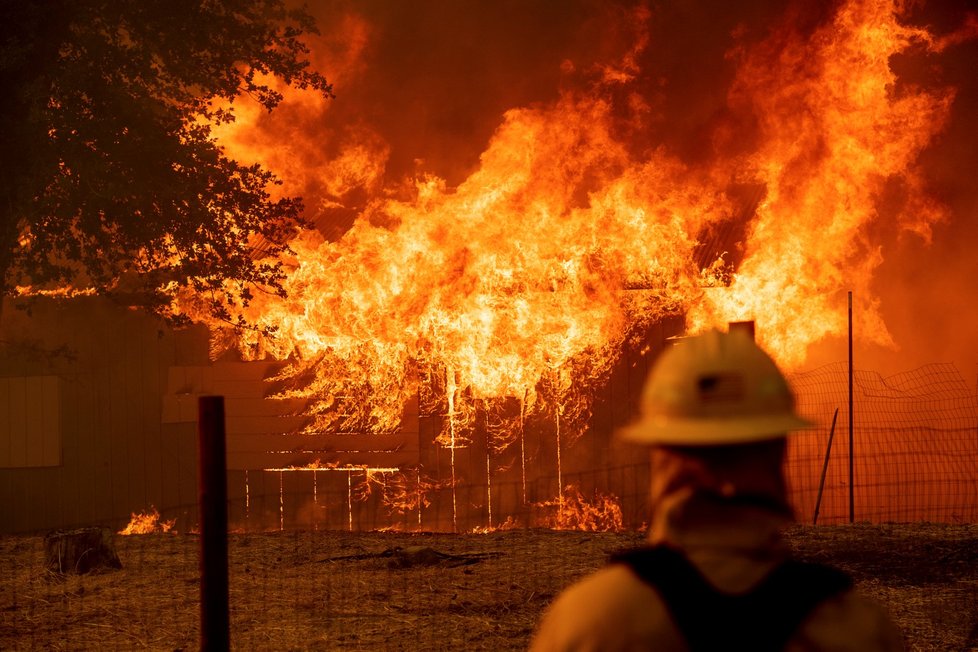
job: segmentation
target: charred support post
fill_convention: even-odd
[[[200,575],[200,611],[201,621],[200,650],[208,652],[229,650],[228,528],[224,397],[220,396],[201,396],[198,401],[199,483]]]
[[[486,451],[486,494],[487,516],[487,526],[490,531],[493,527],[492,500],[492,473],[491,454],[492,450],[491,429],[488,422],[489,416],[489,407],[483,402]]]
[[[561,445],[561,407],[559,393],[559,389],[555,393],[555,434],[557,478],[557,496],[558,502],[557,521],[559,529],[563,527],[564,511],[564,502],[562,472]],[[560,370],[558,368],[555,372],[557,379],[554,386],[559,388]]]
[[[526,405],[530,388],[526,388],[523,397],[520,401],[520,414],[519,418],[520,440],[521,485],[521,507],[525,507],[528,503],[527,494],[526,460],[525,443],[525,425]],[[975,388],[978,389],[978,384]]]

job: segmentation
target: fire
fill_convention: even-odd
[[[595,492],[592,500],[588,500],[575,485],[567,485],[560,496],[553,500],[540,503],[538,507],[544,508],[548,514],[544,517],[544,526],[560,530],[576,530],[596,532],[619,531],[623,530],[623,518],[621,509],[616,497]]]
[[[309,138],[304,131],[309,125],[328,119],[332,102],[316,91],[292,88],[273,78],[260,79],[287,99],[274,113],[266,113],[257,102],[242,97],[233,104],[236,121],[212,125],[212,134],[238,159],[249,163],[260,162],[276,172],[282,185],[271,189],[274,196],[314,195],[319,201],[307,207],[308,218],[326,231],[330,229],[321,218],[325,212],[346,208],[357,191],[377,192],[389,151],[388,145],[365,124],[348,124],[331,138],[329,143]],[[311,58],[318,69],[330,71],[331,83],[345,86],[353,81],[362,67],[362,59],[371,35],[371,28],[364,19],[353,14],[346,14],[321,36],[310,38]],[[275,138],[268,138],[267,133],[275,133]]]
[[[284,473],[321,472],[346,474],[348,481],[347,508],[351,511],[355,502],[366,502],[375,494],[390,515],[416,513],[420,521],[422,510],[432,505],[429,496],[434,492],[451,487],[451,481],[434,479],[424,474],[419,470],[403,469],[392,467],[373,467],[362,465],[345,465],[329,462],[324,463],[317,459],[308,465],[279,468],[268,468],[263,471]],[[282,490],[280,485],[280,507],[283,501]],[[284,529],[284,520],[281,525]]]
[[[487,534],[495,532],[518,529],[521,527],[518,521],[511,516],[508,516],[502,523],[497,526],[487,526],[474,528],[468,533],[473,534]]]
[[[892,57],[913,47],[931,44],[928,32],[900,24],[899,3],[852,1],[844,4],[830,21],[804,40],[788,25],[753,51],[740,53],[741,67],[731,93],[732,103],[753,108],[760,121],[761,146],[739,163],[745,182],[763,184],[767,191],[748,229],[746,251],[729,287],[705,293],[705,301],[695,305],[691,318],[695,330],[724,321],[754,319],[762,326],[758,336],[787,365],[802,363],[807,346],[829,335],[843,335],[846,325],[840,297],[847,288],[863,299],[858,330],[864,338],[883,345],[893,345],[870,286],[883,256],[867,235],[872,223],[880,221],[927,236],[931,225],[945,217],[942,206],[927,202],[915,160],[944,125],[954,93],[931,93],[900,86],[889,64]],[[888,184],[901,184],[914,199],[896,210],[882,201]]]
[[[353,402],[364,407],[344,425],[388,432],[397,426],[403,402],[418,392],[417,368],[445,375],[452,418],[464,424],[469,401],[514,396],[535,399],[538,380],[574,366],[575,357],[586,356],[588,369],[573,391],[581,396],[610,369],[630,328],[681,310],[697,292],[698,272],[690,262],[696,233],[705,216],[723,214],[724,200],[679,163],[663,155],[635,166],[610,136],[610,106],[600,99],[567,96],[548,110],[511,110],[483,158],[483,168],[455,190],[438,179],[420,179],[410,200],[384,200],[373,204],[341,239],[329,242],[314,232],[293,243],[297,259],[287,285],[288,299],[266,298],[253,304],[251,317],[260,325],[278,328],[274,339],[263,339],[256,330],[241,337],[244,352],[298,360],[282,374],[296,378],[311,368],[317,371],[301,393],[324,398],[317,429],[330,429]],[[579,197],[593,177],[606,177],[609,183],[581,206]]]
[[[160,521],[160,515],[155,507],[151,506],[150,510],[141,514],[131,513],[131,519],[125,528],[119,531],[119,535],[132,535],[143,534],[166,533],[171,532],[176,521],[176,519]]]
[[[39,288],[29,285],[23,286],[19,285],[14,287],[12,294],[18,297],[32,297],[39,296],[57,298],[69,298],[87,296],[95,296],[98,292],[93,288],[82,288],[67,286],[52,288]]]
[[[332,131],[329,144],[306,136],[295,126],[330,118],[330,105],[287,91],[285,124],[240,110],[238,121],[218,134],[235,155],[265,162],[286,180],[286,192],[313,189],[317,201],[308,208],[316,226],[293,241],[285,297],[258,294],[244,315],[260,328],[234,333],[212,323],[216,343],[237,348],[243,357],[289,360],[279,377],[280,395],[310,398],[311,432],[396,433],[410,401],[443,421],[435,442],[451,451],[452,488],[456,487],[455,452],[486,434],[486,474],[491,480],[495,455],[520,446],[519,463],[525,467],[524,424],[533,417],[555,423],[558,487],[562,454],[586,429],[594,398],[632,337],[666,317],[683,316],[690,333],[733,321],[754,320],[760,342],[788,367],[800,367],[810,346],[845,331],[844,293],[855,292],[859,337],[877,344],[893,345],[872,289],[884,254],[871,236],[875,228],[900,229],[926,237],[947,211],[928,197],[917,159],[945,125],[954,97],[953,90],[928,90],[901,83],[891,64],[897,55],[938,50],[975,35],[974,24],[942,40],[906,23],[899,0],[846,0],[818,26],[801,29],[791,10],[762,41],[737,40],[728,57],[737,67],[727,98],[729,113],[752,126],[748,135],[718,121],[713,132],[714,154],[692,162],[663,144],[639,149],[631,140],[668,143],[653,100],[640,95],[642,54],[652,43],[642,26],[658,17],[644,8],[633,16],[630,41],[616,59],[586,70],[567,60],[560,66],[568,81],[552,101],[512,108],[503,114],[475,169],[454,184],[422,168],[411,179],[387,179],[391,147],[366,120]],[[322,42],[321,64],[332,73],[338,94],[356,86],[375,35],[365,17],[345,17],[349,42]],[[595,519],[612,530],[622,517],[603,496],[591,503],[565,490],[555,522],[558,527],[581,527]],[[425,504],[420,483],[365,471],[360,495],[386,483],[406,508]],[[177,309],[196,317],[195,297],[184,296]],[[716,238],[732,230],[743,237]]]
[[[945,213],[921,199],[894,212],[881,204],[886,184],[898,183],[915,192],[922,184],[915,168],[916,157],[941,129],[954,94],[900,88],[889,63],[892,56],[933,41],[926,31],[901,24],[899,3],[850,0],[816,33],[803,38],[790,22],[758,45],[734,53],[740,68],[730,92],[730,105],[758,117],[759,144],[754,152],[693,169],[661,148],[638,160],[616,135],[622,128],[610,95],[633,75],[606,75],[585,92],[566,91],[551,105],[508,110],[481,159],[481,166],[455,188],[432,175],[420,175],[406,195],[386,199],[378,186],[387,150],[368,129],[328,160],[321,159],[285,176],[296,179],[316,174],[334,201],[354,186],[376,191],[348,231],[332,241],[311,230],[295,242],[287,300],[269,297],[252,305],[251,319],[278,330],[273,340],[248,332],[236,342],[247,355],[299,359],[288,375],[315,367],[317,380],[301,391],[327,400],[319,414],[329,420],[342,410],[343,395],[366,399],[359,424],[383,432],[396,427],[399,406],[419,388],[411,369],[435,369],[472,399],[533,395],[537,381],[585,355],[596,379],[610,366],[630,328],[668,314],[686,314],[692,331],[734,320],[755,319],[759,338],[786,364],[800,363],[808,345],[844,329],[840,298],[848,288],[865,302],[860,333],[882,344],[891,342],[870,288],[882,256],[865,232],[879,218],[923,234]],[[709,287],[727,252],[696,264],[698,241],[712,228],[736,217],[738,208],[728,189],[735,183],[761,186],[764,194],[748,225],[743,255],[727,286]],[[360,22],[346,60],[332,53],[341,78],[362,50],[369,30]],[[229,142],[252,156],[275,159],[254,135],[246,148],[238,135]],[[616,67],[632,71],[645,34]],[[300,96],[295,111],[326,111]],[[237,135],[258,119],[245,115],[234,125]],[[289,148],[316,146],[298,137],[289,139]],[[464,422],[464,400],[455,406]]]

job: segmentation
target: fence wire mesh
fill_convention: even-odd
[[[787,470],[794,504],[802,522],[814,522],[815,504],[820,503],[818,523],[834,523],[854,521],[978,523],[978,404],[975,387],[968,385],[953,364],[933,364],[885,378],[876,373],[856,370],[853,375],[852,435],[849,431],[850,418],[848,368],[845,363],[837,363],[790,378],[799,399],[799,410],[818,424],[811,430],[799,433],[790,438]],[[838,409],[834,433],[831,424]],[[825,485],[819,502],[819,487]]]
[[[548,603],[569,583],[604,564],[609,552],[640,543],[641,532],[592,532],[519,529],[464,535],[378,532],[292,531],[231,534],[229,545],[231,646],[239,650],[526,650],[536,622]],[[116,537],[122,570],[62,576],[47,571],[41,537],[0,537],[0,650],[173,650],[198,648],[199,625],[198,538],[191,534],[157,534]],[[796,526],[785,533],[799,557],[837,565],[853,575],[859,589],[882,603],[903,631],[909,651],[978,650],[978,528],[972,525],[909,524],[897,525],[849,524],[833,526]]]
[[[423,532],[425,521],[446,522],[450,514],[381,511],[376,496],[353,502],[350,492],[319,483],[314,497],[274,473],[267,480],[280,491],[240,499],[229,510],[251,522],[233,523],[229,543],[231,647],[243,650],[518,650],[526,648],[535,624],[547,604],[569,583],[604,564],[609,552],[640,543],[647,512],[648,468],[642,463],[564,473],[561,478],[538,478],[530,488],[512,483],[457,488],[453,502],[477,508],[478,519],[460,525],[457,534]],[[978,415],[975,392],[950,365],[932,365],[887,379],[866,371],[854,373],[853,485],[849,484],[848,369],[842,363],[791,377],[801,411],[817,422],[815,428],[791,437],[786,468],[799,523],[785,534],[799,557],[836,564],[852,574],[861,590],[883,603],[902,629],[910,650],[978,650]],[[192,531],[157,533],[114,537],[123,569],[82,575],[60,575],[47,569],[43,536],[0,536],[0,650],[169,650],[197,648],[199,632],[199,539]],[[604,521],[605,532],[587,531],[585,521],[564,522],[565,530],[542,528],[555,513],[554,500],[536,500],[509,522],[499,513],[488,519],[487,496],[510,503],[526,495],[557,498],[559,485],[572,485],[588,505],[612,493],[622,516],[620,530]],[[848,524],[851,486],[855,524]],[[820,503],[817,527],[813,525],[816,501]],[[444,500],[430,509],[450,509]]]

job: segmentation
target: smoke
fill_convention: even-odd
[[[736,42],[763,37],[766,25],[783,11],[776,2],[730,3],[704,0],[644,3],[573,0],[562,2],[507,0],[489,3],[472,0],[431,0],[419,3],[373,2],[318,2],[311,6],[328,38],[332,25],[343,27],[356,15],[368,25],[369,39],[362,52],[356,77],[337,81],[330,121],[335,124],[367,123],[392,147],[387,172],[393,180],[422,169],[456,184],[471,173],[506,110],[555,101],[562,89],[587,87],[599,73],[631,56],[634,67],[628,90],[647,105],[644,141],[632,144],[637,148],[663,145],[691,157],[705,154],[714,122],[724,114],[727,88],[735,70],[725,55]]]
[[[327,238],[338,239],[374,197],[391,195],[415,176],[436,175],[453,188],[476,170],[490,140],[510,109],[552,104],[563,92],[601,86],[613,98],[620,137],[637,161],[653,150],[664,149],[690,166],[707,166],[714,160],[749,153],[758,143],[757,116],[730,99],[739,55],[788,22],[799,34],[813,32],[831,16],[837,2],[674,0],[635,2],[515,0],[431,0],[424,2],[321,0],[310,3],[323,34],[311,41],[314,61],[334,83],[334,101],[283,106],[282,112],[262,118],[264,127],[278,135],[281,174],[288,190],[305,196],[308,214]],[[916,47],[891,61],[900,88],[956,89],[947,126],[919,157],[924,188],[895,188],[867,236],[882,258],[872,287],[876,297],[855,297],[857,309],[875,299],[898,350],[858,342],[857,366],[890,373],[934,361],[953,361],[969,379],[978,373],[978,348],[972,334],[978,321],[974,287],[978,266],[972,247],[978,242],[978,196],[972,175],[978,167],[978,131],[973,126],[978,107],[978,40],[968,37],[968,0],[938,1],[914,4],[908,20],[931,31],[945,48]],[[949,217],[927,230],[905,231],[896,217],[884,213],[888,204],[896,214],[914,204],[914,192],[938,199]],[[846,343],[830,337],[809,350],[808,366],[844,358]],[[743,237],[744,224],[727,225],[727,239]],[[745,190],[744,218],[757,194]],[[345,164],[357,172],[338,176],[337,167]],[[608,83],[617,74],[628,83]]]

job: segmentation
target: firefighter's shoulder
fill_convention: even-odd
[[[826,600],[816,607],[798,629],[786,648],[786,652],[799,652],[803,650],[833,650],[841,652],[901,652],[906,649],[903,634],[880,604],[854,589],[842,593]]]
[[[653,588],[640,580],[625,565],[615,564],[603,568],[583,578],[563,591],[547,608],[534,635],[530,648],[532,652],[612,652],[646,649],[649,641],[657,641],[657,650],[686,650],[685,646],[672,624],[666,608]]]

